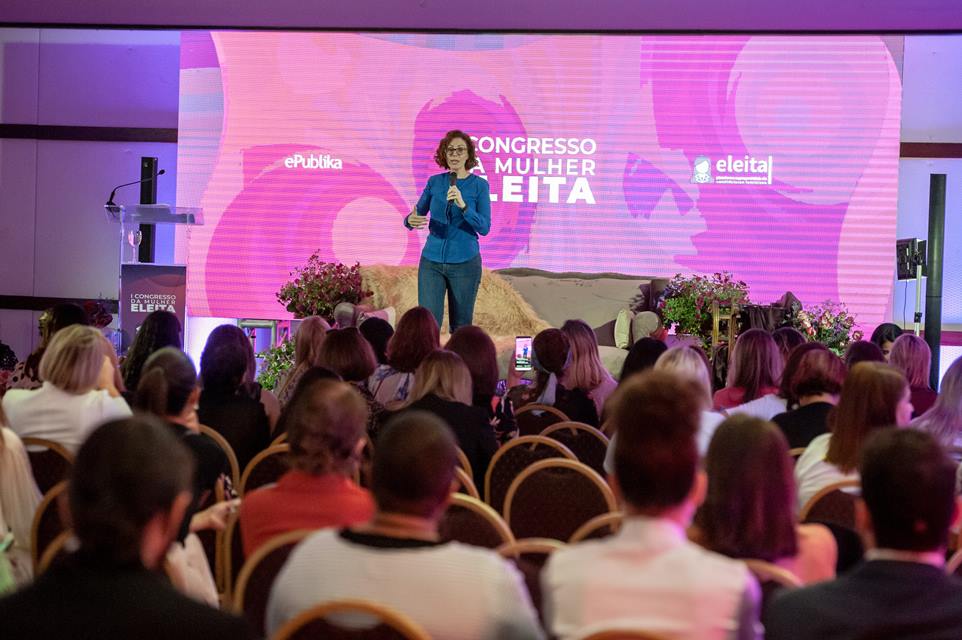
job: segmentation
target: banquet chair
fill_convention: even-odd
[[[541,573],[549,557],[554,551],[564,548],[564,544],[558,540],[543,538],[528,538],[506,543],[498,548],[497,552],[503,557],[513,562],[523,576],[531,601],[534,605],[543,625],[541,586]]]
[[[317,605],[302,612],[282,626],[273,636],[273,640],[432,640],[427,632],[419,625],[402,613],[370,601],[356,599],[335,601]],[[341,626],[331,619],[348,615],[352,621],[357,621],[359,617],[370,620],[370,624],[361,627]]]
[[[793,464],[797,462],[800,457],[805,451],[806,447],[797,447],[789,449],[788,454],[792,458]]]
[[[76,545],[72,530],[68,529],[58,534],[48,545],[37,563],[35,577],[44,573],[52,566],[60,562],[74,550],[71,547]]]
[[[272,441],[270,446],[274,446],[288,442],[287,441],[287,433],[285,432],[280,434]]]
[[[578,459],[567,447],[553,439],[536,436],[522,436],[512,440],[498,449],[491,459],[485,477],[485,500],[495,510],[501,512],[508,487],[518,474],[533,463],[550,458],[566,458],[572,460]]]
[[[33,567],[36,573],[41,556],[48,546],[63,532],[67,529],[61,510],[61,502],[66,501],[67,481],[62,481],[49,490],[43,497],[34,515],[31,531],[31,551]]]
[[[467,475],[473,482],[475,480],[470,462],[463,450],[459,447],[457,450],[458,465]]]
[[[289,468],[287,459],[290,448],[288,443],[269,447],[255,456],[244,470],[240,483],[238,493],[242,496],[248,492],[265,485],[276,482]]]
[[[569,545],[585,540],[598,539],[607,537],[615,534],[620,529],[624,516],[623,512],[618,511],[602,514],[593,518],[578,528],[568,541]]]
[[[530,403],[521,406],[515,410],[515,417],[519,436],[537,435],[550,426],[559,422],[569,422],[570,420],[564,412],[550,405],[535,403]]]
[[[858,499],[856,494],[846,492],[845,489],[859,488],[861,483],[857,480],[844,480],[826,486],[819,491],[804,505],[799,514],[799,521],[803,523],[810,522],[823,522],[836,524],[852,530],[856,529],[855,512],[855,505]]]
[[[217,557],[218,568],[217,572],[220,576],[223,592],[229,596],[234,592],[235,583],[244,564],[245,558],[241,535],[241,528],[239,522],[239,511],[234,511],[229,516],[221,538],[222,544]]]
[[[563,459],[548,459],[536,463],[523,470],[510,485],[505,499],[504,512],[505,520],[516,538],[543,537],[566,541],[583,525],[594,517],[617,510],[618,506],[610,487],[597,473],[581,462]]]
[[[41,494],[46,494],[58,483],[66,479],[73,464],[74,456],[64,447],[56,442],[42,438],[32,437],[23,437],[22,442],[27,451],[34,479]]]
[[[545,429],[540,435],[557,440],[563,444],[576,455],[578,460],[589,466],[603,477],[605,477],[604,462],[609,444],[609,440],[599,429],[580,422],[559,422]]]
[[[444,542],[453,541],[493,549],[515,540],[507,525],[497,512],[478,499],[459,493],[451,494],[450,502],[440,520],[438,527],[439,539]]]
[[[803,586],[801,580],[793,573],[783,568],[768,562],[756,559],[742,559],[745,564],[757,580],[761,590],[761,611],[764,612],[768,604],[777,592],[787,588],[791,589]]]
[[[233,600],[235,613],[246,618],[258,636],[264,633],[268,600],[274,581],[296,545],[313,532],[308,530],[298,530],[274,536],[248,558],[237,577]]]
[[[460,485],[457,491],[474,498],[480,500],[480,496],[477,489],[468,472],[467,472],[461,467],[455,467],[455,473]]]
[[[219,433],[213,429],[204,425],[200,425],[200,433],[211,439],[223,452],[228,461],[230,473],[231,486],[235,488],[239,487],[241,477],[238,460],[234,451],[226,439]]]
[[[666,637],[639,630],[621,629],[611,629],[607,630],[600,630],[582,638],[582,640],[666,640]]]

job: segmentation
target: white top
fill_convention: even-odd
[[[20,438],[31,437],[45,438],[62,445],[74,454],[89,433],[106,421],[132,416],[130,408],[122,397],[111,397],[106,390],[92,390],[82,394],[68,393],[45,381],[40,389],[30,390],[10,390],[3,396],[2,405],[10,427]]]
[[[727,417],[720,413],[712,411],[703,411],[701,417],[699,429],[696,438],[699,455],[703,457],[707,454],[707,450],[716,429]],[[614,461],[615,441],[618,433],[614,433],[609,442],[604,462],[604,469],[609,475],[614,475]]]
[[[585,541],[554,552],[542,574],[543,612],[548,633],[562,640],[578,638],[606,629],[640,629],[662,637],[683,640],[761,639],[761,627],[759,623],[760,591],[757,583],[743,563],[708,551],[689,541],[682,527],[669,520],[634,516],[626,519],[617,534],[606,539]]]
[[[737,413],[745,414],[765,420],[769,420],[775,416],[787,410],[787,404],[785,399],[775,394],[767,394],[763,396],[725,411],[729,415],[733,415]]]
[[[824,461],[828,450],[831,434],[822,434],[813,439],[797,461],[794,471],[797,488],[797,504],[799,511],[819,490],[833,483],[851,479],[858,480],[860,475],[855,471],[845,475],[835,465]]]
[[[617,380],[607,374],[600,384],[588,394],[595,404],[597,414],[600,418],[603,412],[604,404],[617,387]]]
[[[293,551],[274,583],[267,608],[267,630],[270,637],[285,623],[302,611],[321,603],[346,598],[366,599],[389,607],[405,614],[424,628],[431,637],[448,640],[519,640],[544,638],[521,576],[515,567],[492,551],[455,542],[394,549],[361,541],[378,537],[352,534],[349,540],[336,530],[324,530],[310,536]],[[339,621],[347,627],[357,617]]]

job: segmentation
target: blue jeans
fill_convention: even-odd
[[[440,327],[443,319],[445,295],[447,292],[448,300],[450,327],[452,333],[458,328],[472,323],[475,302],[481,278],[482,268],[480,255],[462,263],[438,263],[422,257],[419,264],[418,279],[418,303],[432,312]]]

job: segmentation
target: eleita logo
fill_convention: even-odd
[[[342,170],[343,164],[341,159],[333,157],[328,154],[315,154],[311,153],[306,155],[300,153],[296,153],[284,159],[284,166],[289,169],[300,168],[316,170]]]
[[[690,182],[694,184],[706,184],[710,183],[725,184],[771,185],[773,181],[773,168],[774,160],[772,155],[762,158],[746,155],[739,159],[729,154],[725,157],[714,162],[707,156],[703,155],[696,156],[692,166],[692,176]]]

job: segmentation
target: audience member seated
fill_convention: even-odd
[[[658,359],[667,349],[665,342],[654,338],[646,337],[635,342],[631,347],[624,361],[618,383],[622,384],[634,374],[650,369]]]
[[[799,590],[789,590],[776,595],[766,613],[765,626],[769,640],[822,640],[830,638],[962,638],[962,581],[945,574],[944,563],[949,527],[958,514],[954,491],[954,465],[932,437],[920,431],[890,429],[875,434],[867,444],[859,462],[863,504],[858,513],[864,539],[871,542],[866,561],[835,580]]]
[[[804,584],[834,578],[837,556],[836,542],[830,530],[819,524],[795,524],[795,484],[786,439],[772,423],[746,415],[738,415],[727,419],[719,426],[712,440],[705,463],[708,480],[707,498],[696,514],[688,536],[706,548],[733,558],[762,560],[782,567],[796,575]]]
[[[847,372],[845,365],[839,357],[827,349],[812,349],[804,351],[790,374],[787,366],[783,385],[788,385],[788,395],[796,400],[797,408],[774,416],[772,420],[782,431],[787,439],[790,448],[807,447],[814,438],[828,432],[828,414],[838,402],[840,391]]]
[[[92,327],[75,324],[58,331],[51,340],[40,361],[39,374],[44,381],[41,388],[32,390],[12,389],[3,396],[2,403],[10,428],[21,438],[36,437],[51,440],[74,452],[93,429],[104,421],[132,415],[130,409],[116,387],[116,381],[119,375],[107,351],[112,349],[98,330]]]
[[[380,426],[386,418],[386,410],[373,396],[367,388],[366,381],[378,366],[372,348],[356,328],[332,329],[321,348],[319,359],[327,369],[336,374],[345,382],[349,383],[363,396],[368,408],[368,415],[366,428],[368,436],[374,441]]]
[[[793,327],[789,326],[783,326],[772,331],[771,335],[782,356],[783,360],[787,363],[789,356],[794,349],[803,344],[807,343],[807,339],[803,334]]]
[[[903,334],[903,330],[897,325],[892,323],[883,323],[875,328],[871,336],[870,341],[880,348],[886,362],[889,360],[891,349],[896,339]]]
[[[429,310],[423,307],[414,307],[403,314],[399,321],[395,332],[389,340],[386,354],[388,363],[378,366],[367,382],[367,387],[375,399],[386,408],[393,409],[406,401],[414,380],[414,372],[426,356],[439,348],[439,330],[436,320]]]
[[[287,404],[293,394],[298,382],[305,371],[316,366],[321,366],[320,351],[328,332],[331,328],[327,321],[317,316],[311,316],[304,319],[298,327],[295,337],[295,357],[293,366],[278,382],[275,388],[275,394],[282,407]]]
[[[352,529],[323,531],[312,535],[295,549],[274,584],[268,605],[267,624],[269,635],[305,609],[333,600],[359,598],[385,605],[408,616],[434,638],[453,638],[506,640],[543,637],[519,572],[491,550],[438,540],[437,524],[447,505],[454,483],[454,468],[457,463],[456,444],[449,428],[435,415],[412,411],[394,418],[385,429],[374,455],[373,492],[377,510],[370,523]]]
[[[699,465],[696,437],[704,404],[704,389],[691,379],[662,371],[649,371],[633,377],[616,392],[609,404],[610,420],[615,423],[618,436],[612,487],[624,505],[625,518],[619,532],[608,538],[584,542],[553,552],[542,574],[545,621],[549,635],[563,640],[605,629],[634,629],[684,640],[721,640],[727,638],[761,638],[758,622],[759,587],[744,564],[704,549],[686,539],[686,529],[705,494],[706,478]]]
[[[516,435],[517,427],[510,400],[506,397],[500,397],[496,394],[498,381],[498,368],[496,347],[491,337],[478,326],[468,325],[459,328],[454,332],[444,348],[458,354],[467,366],[471,375],[472,387],[472,405],[483,409],[500,442],[504,442]]]
[[[732,408],[725,411],[728,415],[741,414],[752,416],[764,420],[770,420],[773,416],[777,415],[797,406],[797,398],[792,397],[790,386],[788,383],[797,367],[802,356],[811,349],[828,350],[825,346],[817,342],[807,342],[794,348],[790,353],[785,363],[777,393],[770,393]]]
[[[735,343],[731,365],[728,372],[727,386],[716,392],[713,399],[715,410],[730,409],[769,394],[776,395],[784,364],[780,351],[769,333],[760,329],[749,329],[740,335]]]
[[[708,361],[700,345],[674,346],[666,350],[658,359],[654,366],[654,371],[660,371],[680,376],[696,383],[701,392],[703,403],[696,440],[699,456],[705,457],[716,428],[726,419],[723,414],[711,410],[711,375]],[[613,425],[607,422],[606,426],[612,435],[608,447],[604,464],[605,471],[610,475],[615,474],[614,459],[616,448],[617,433],[612,431]]]
[[[254,395],[244,383],[250,366],[248,353],[244,343],[250,348],[250,344],[242,330],[232,325],[221,325],[211,333],[201,356],[201,376],[203,387],[197,411],[199,421],[221,434],[228,442],[236,455],[240,468],[244,469],[255,455],[270,445],[272,435],[270,424],[259,390]]]
[[[218,482],[224,482],[231,469],[226,456],[216,443],[201,433],[196,408],[201,392],[197,384],[197,374],[194,365],[185,353],[175,347],[164,347],[150,356],[144,364],[134,402],[135,408],[159,417],[164,423],[194,454],[196,470],[193,485],[193,501],[188,510],[188,516],[193,518],[199,505],[207,503]],[[193,531],[208,527],[206,514],[189,528]],[[187,532],[184,528],[179,537],[183,539]]]
[[[908,381],[910,386],[912,404],[914,408],[912,418],[923,415],[935,404],[938,394],[929,385],[929,379],[931,363],[931,351],[927,343],[921,338],[912,334],[903,334],[896,339],[892,346],[889,361],[892,366],[901,371]]]
[[[844,358],[845,364],[849,370],[856,364],[863,361],[876,362],[885,362],[886,359],[881,350],[876,344],[863,340],[852,342],[846,350]]]
[[[468,458],[474,478],[484,478],[491,458],[498,447],[493,428],[488,421],[487,413],[482,409],[471,405],[471,377],[468,368],[459,355],[451,351],[439,350],[426,357],[416,371],[414,386],[409,397],[405,410],[427,411],[441,418],[452,430],[457,440],[458,445]]]
[[[8,389],[23,389],[28,390],[40,388],[43,384],[39,371],[40,362],[53,336],[62,329],[74,325],[89,325],[89,320],[87,314],[79,305],[71,303],[61,303],[45,311],[41,316],[39,320],[41,339],[39,344],[26,360],[16,363],[7,386]]]
[[[593,329],[586,323],[580,320],[568,320],[560,327],[569,339],[571,350],[570,362],[563,374],[561,381],[567,389],[579,389],[591,398],[595,405],[596,413],[600,416],[606,400],[616,388],[617,383],[601,362],[596,335]]]
[[[180,350],[183,346],[182,337],[182,328],[179,320],[174,313],[163,310],[157,310],[148,314],[134,336],[129,348],[120,368],[125,386],[131,396],[127,399],[132,400],[133,393],[137,390],[144,363],[155,352],[165,347],[173,347]]]
[[[34,481],[28,457],[22,443],[15,433],[4,426],[5,422],[2,410],[0,410],[0,541],[10,532],[13,536],[12,545],[3,553],[10,563],[14,585],[23,585],[29,582],[33,576],[31,549],[31,533],[32,523],[37,507],[41,500],[41,495]]]
[[[864,442],[873,431],[894,426],[905,426],[910,422],[912,410],[908,385],[903,375],[891,366],[880,363],[864,362],[855,366],[848,374],[843,384],[838,404],[829,416],[830,432],[814,438],[796,463],[795,477],[798,488],[798,505],[799,509],[823,487],[843,480],[858,479],[857,460]]]
[[[359,326],[360,333],[371,346],[375,355],[377,364],[380,365],[387,364],[387,346],[390,339],[394,333],[394,328],[385,319],[371,317],[364,320]]]
[[[281,423],[288,436],[292,469],[283,475],[276,485],[256,490],[245,496],[240,509],[240,525],[245,555],[249,556],[266,541],[279,534],[294,530],[349,526],[368,521],[374,512],[374,503],[369,493],[355,484],[353,478],[359,466],[368,414],[366,402],[352,385],[334,380],[315,380],[299,390],[283,412]]]
[[[92,433],[77,453],[70,480],[69,503],[74,533],[80,544],[80,549],[44,574],[31,586],[0,601],[4,640],[25,638],[172,639],[236,640],[253,637],[244,622],[212,608],[195,602],[175,591],[159,571],[191,500],[191,477],[194,465],[192,455],[165,426],[146,416],[107,423]]]
[[[949,367],[941,380],[940,391],[938,398],[930,410],[912,421],[910,426],[927,432],[931,435],[946,449],[957,449],[962,447],[962,357],[958,357]]]
[[[570,420],[598,426],[599,421],[594,402],[580,389],[568,389],[560,382],[571,360],[570,342],[566,334],[558,329],[550,328],[537,333],[532,342],[532,366],[537,376],[533,385],[521,385],[521,374],[512,365],[508,378],[509,397],[515,408],[519,408],[527,404],[536,403],[554,406],[568,416]]]

